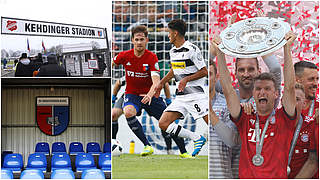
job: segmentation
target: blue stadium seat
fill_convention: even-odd
[[[104,153],[100,155],[99,158],[99,167],[104,171],[112,172],[111,171],[111,153]]]
[[[51,179],[75,179],[75,176],[72,170],[68,169],[57,169],[53,171],[51,175]]]
[[[52,166],[52,171],[56,169],[71,169],[69,170],[73,169],[71,167],[71,161],[69,155],[66,153],[56,153],[54,154],[53,154],[51,162],[52,163],[51,168]]]
[[[34,153],[29,155],[28,161],[26,169],[38,169],[44,172],[45,172],[47,167],[47,163],[46,156],[42,153]]]
[[[100,154],[102,153],[100,147],[100,145],[96,142],[89,142],[87,145],[87,153],[96,154]]]
[[[2,151],[1,156],[1,167],[3,167],[4,158],[7,154],[11,154],[14,152],[10,151]]]
[[[69,154],[72,155],[77,155],[79,153],[84,153],[83,147],[82,143],[78,142],[72,142],[69,147]]]
[[[44,175],[42,171],[38,169],[28,169],[24,170],[21,174],[20,179],[44,179]]]
[[[105,179],[105,176],[102,170],[98,169],[86,169],[88,170],[84,170],[82,174],[81,179]]]
[[[13,172],[17,171],[20,172],[23,167],[23,158],[21,154],[13,153],[14,154],[10,154],[6,155],[5,159],[4,160],[3,169],[12,170]]]
[[[109,142],[105,142],[107,143],[104,143],[103,149],[103,153],[111,153],[111,143]]]
[[[76,156],[75,166],[76,164],[76,171],[79,172],[84,171],[86,169],[91,169],[96,168],[94,160],[94,158],[91,154],[87,153],[81,153]]]
[[[66,148],[64,143],[62,142],[56,142],[52,144],[52,154],[57,153],[65,152],[66,154]]]
[[[14,178],[13,174],[11,170],[1,169],[1,179],[14,179]]]
[[[42,153],[44,153],[46,155],[50,155],[50,151],[49,144],[46,142],[40,142],[36,144],[35,152]]]

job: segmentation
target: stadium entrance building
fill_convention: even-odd
[[[111,107],[110,96],[110,78],[83,78],[79,79],[43,78],[39,79],[31,78],[3,78],[1,83],[2,87],[1,138],[1,149],[2,153],[7,152],[18,153],[22,155],[24,167],[26,167],[30,154],[34,153],[37,143],[42,142],[48,143],[50,148],[50,155],[52,155],[53,145],[55,143],[60,142],[65,144],[65,150],[69,155],[69,147],[72,142],[80,142],[83,146],[83,151],[87,153],[90,142],[94,142],[98,143],[103,151],[104,144],[111,141],[111,116],[110,111]],[[47,167],[47,171],[52,170]],[[51,164],[49,159],[48,166]]]
[[[59,56],[59,60],[66,69],[68,76],[98,76],[111,77],[111,60],[109,44],[107,33],[107,29],[105,28],[86,26],[70,24],[40,21],[34,20],[13,18],[7,17],[1,17],[1,34],[8,35],[37,36],[55,37],[74,38],[101,39],[106,41],[106,48],[100,48],[94,47],[94,42],[88,47],[85,43],[84,47],[83,44],[63,45],[61,54],[56,54]],[[29,54],[30,52],[29,41],[27,39],[27,43]],[[13,75],[13,73],[5,73],[6,77],[10,74]],[[46,50],[42,41],[42,45],[44,49],[44,53]],[[73,58],[70,58],[70,54],[74,56]],[[11,71],[14,69],[10,69]]]
[[[101,67],[101,66],[105,66],[105,70],[100,69],[104,77],[111,77],[111,63],[107,48],[99,49],[94,49],[92,44],[90,43],[82,43],[80,44],[75,44],[63,45],[62,48],[62,55],[63,63],[66,69],[67,74],[70,76],[97,76],[97,73]]]

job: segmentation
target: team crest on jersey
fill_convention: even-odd
[[[175,69],[185,69],[186,67],[186,63],[184,62],[171,62],[172,68]]]
[[[305,116],[304,121],[308,123],[314,120],[313,117],[307,116]]]
[[[125,65],[130,66],[132,64],[129,62]]]
[[[149,69],[149,65],[147,64],[143,64],[143,71],[148,71]]]
[[[70,112],[69,97],[37,97],[36,100],[36,119],[39,129],[44,133],[48,135],[54,136],[58,135],[62,133],[67,129],[69,122]]]
[[[255,124],[255,120],[253,119],[248,120],[250,121],[253,126]]]
[[[301,137],[301,141],[304,142],[308,142],[309,141],[309,137],[308,134],[302,134]]]

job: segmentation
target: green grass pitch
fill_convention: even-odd
[[[112,179],[175,179],[208,179],[208,156],[198,156],[193,159],[183,159],[178,156],[180,155],[154,155],[142,157],[138,154],[123,154],[119,157],[112,157]]]

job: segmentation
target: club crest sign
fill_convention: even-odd
[[[38,126],[42,132],[46,134],[51,136],[55,136],[60,134],[64,132],[67,128],[70,120],[70,98],[68,97],[36,97],[36,121]]]

